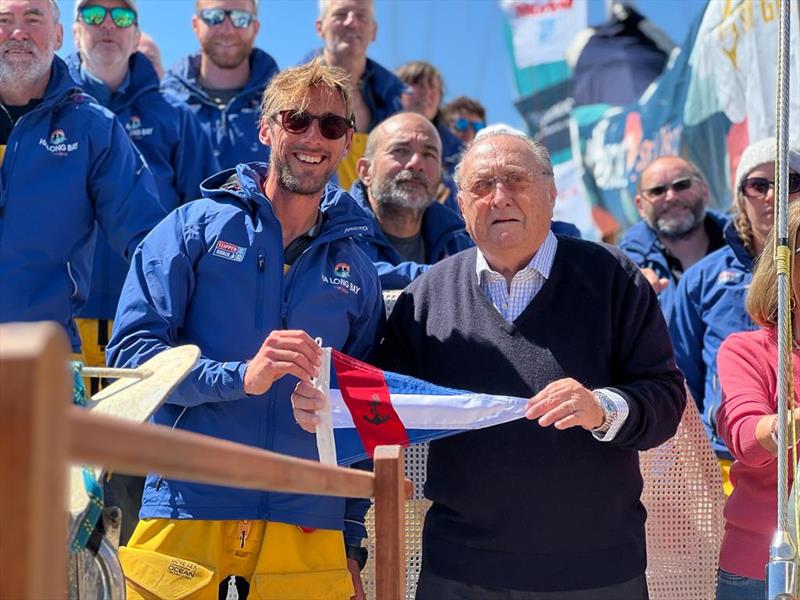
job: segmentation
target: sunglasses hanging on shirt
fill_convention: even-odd
[[[245,10],[232,9],[228,10],[219,8],[210,8],[201,10],[197,13],[198,17],[207,25],[211,27],[221,25],[227,16],[234,28],[242,29],[248,27],[253,21],[255,17],[252,13]]]

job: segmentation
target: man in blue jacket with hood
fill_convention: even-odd
[[[350,145],[353,124],[350,91],[346,73],[317,61],[277,74],[264,94],[259,139],[272,147],[270,163],[241,164],[204,182],[203,198],[178,208],[151,232],[136,252],[119,305],[108,360],[118,366],[136,366],[166,348],[187,343],[197,344],[203,353],[195,368],[155,415],[156,423],[309,459],[318,459],[315,437],[303,431],[293,420],[290,396],[297,383],[318,375],[321,351],[312,339],[356,357],[365,358],[380,334],[384,311],[377,272],[354,238],[370,227],[365,215],[345,192],[326,183]],[[127,579],[128,598],[177,597],[186,589],[183,577],[167,568],[175,560],[193,573],[197,591],[207,590],[212,598],[223,585],[260,598],[350,598],[360,587],[359,566],[363,566],[362,540],[367,502],[326,497],[253,491],[195,484],[150,475],[146,483],[140,521],[129,544],[119,552]]]
[[[65,63],[54,54],[64,40],[57,3],[49,0],[0,0],[0,215],[0,322],[53,320],[61,324],[69,334],[74,352],[80,352],[80,338],[72,318],[86,300],[89,288],[97,222],[113,250],[128,259],[144,235],[166,214],[159,204],[154,180],[144,161],[113,114],[89,98],[70,77]]]
[[[268,160],[269,150],[258,137],[259,108],[263,92],[270,80],[279,70],[275,60],[267,53],[252,46],[259,29],[257,0],[196,0],[196,12],[192,18],[192,26],[200,44],[202,51],[183,58],[166,73],[161,85],[168,98],[175,103],[187,105],[197,115],[210,137],[221,168],[228,169],[242,163]]]
[[[317,33],[324,42],[324,47],[311,53],[305,61],[320,55],[326,64],[342,68],[348,73],[353,93],[355,124],[355,133],[350,151],[337,170],[338,184],[345,189],[349,188],[357,178],[357,163],[365,151],[367,134],[384,119],[402,110],[400,98],[404,85],[393,73],[367,57],[367,48],[376,39],[377,29],[373,0],[319,0],[320,11],[315,25]]]
[[[457,214],[434,200],[441,177],[441,142],[436,129],[428,119],[419,113],[405,112],[389,117],[369,133],[365,154],[357,164],[359,177],[349,192],[374,221],[370,232],[362,236],[366,252],[374,262],[380,276],[383,289],[402,289],[434,263],[473,245],[461,219]]]
[[[136,50],[140,36],[136,3],[132,0],[79,0],[75,5],[74,40],[79,52],[67,58],[71,76],[102,105],[114,112],[145,159],[155,178],[161,205],[168,211],[200,196],[200,185],[204,179],[220,170],[208,137],[193,113],[186,106],[174,106],[165,100],[159,90],[159,80],[151,61]],[[96,246],[91,291],[86,304],[79,313],[78,326],[82,337],[84,361],[93,365],[105,365],[104,349],[111,332],[110,322],[113,318],[128,265],[119,255],[113,252],[100,231]]]
[[[709,200],[708,186],[698,168],[685,158],[678,156],[661,156],[645,167],[637,183],[636,206],[642,220],[627,231],[620,243],[620,248],[640,267],[659,295],[659,301],[667,321],[671,321],[675,290],[683,272],[706,255],[724,246],[723,229],[728,221],[726,216],[706,210]]]

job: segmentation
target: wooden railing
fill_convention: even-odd
[[[71,380],[67,367],[70,349],[63,331],[56,324],[8,324],[0,326],[0,514],[3,520],[0,533],[0,598],[66,598],[66,554],[67,550],[66,473],[69,463],[100,465],[116,472],[143,475],[153,471],[172,478],[253,489],[375,499],[376,591],[378,600],[405,598],[404,503],[411,493],[411,485],[403,476],[403,451],[398,445],[376,449],[374,473],[322,465],[315,462],[293,458],[218,439],[148,424],[133,424],[71,406]]]

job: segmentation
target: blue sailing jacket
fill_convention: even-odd
[[[53,320],[61,324],[69,332],[74,352],[80,350],[80,340],[72,319],[87,297],[90,282],[96,222],[116,252],[129,259],[141,239],[166,213],[158,202],[155,183],[141,156],[114,115],[85,94],[70,77],[65,63],[56,56],[53,61],[51,77],[40,105],[20,119],[12,130],[0,173],[0,322]]]
[[[72,78],[90,95],[115,114],[146,161],[155,179],[161,205],[168,211],[200,196],[200,184],[208,177],[220,170],[207,134],[195,116],[187,107],[168,103],[160,92],[158,76],[147,57],[137,52],[130,57],[128,77],[114,93],[100,80],[96,78],[82,66],[79,54],[73,54],[67,60]],[[107,319],[113,318],[128,266],[127,262],[110,248],[103,234],[98,232],[90,294],[86,303],[77,315],[81,317]]]
[[[684,374],[689,389],[697,405],[713,447],[720,457],[732,458],[717,430],[717,414],[722,396],[719,382],[716,357],[721,344],[732,333],[757,329],[745,309],[746,294],[752,279],[753,259],[744,247],[732,223],[726,226],[724,232],[727,245],[708,255],[688,269],[683,275],[676,291],[672,321],[669,325],[678,366]]]
[[[268,160],[269,148],[261,143],[258,138],[260,107],[263,93],[270,80],[279,70],[276,62],[270,55],[255,47],[250,54],[250,78],[244,88],[222,110],[198,83],[201,57],[199,53],[187,56],[177,62],[166,74],[161,84],[162,90],[171,101],[186,105],[194,112],[209,135],[221,168],[225,169],[234,168],[237,164]]]
[[[659,295],[659,302],[667,323],[671,322],[674,299],[678,280],[668,263],[663,244],[659,240],[657,233],[646,221],[642,220],[628,229],[620,241],[619,246],[634,263],[641,268],[650,268],[661,278],[668,279],[670,283]],[[711,239],[720,239],[723,235],[723,230],[730,220],[727,215],[713,211],[706,211],[704,225]]]
[[[203,355],[189,375],[155,415],[153,422],[303,458],[318,460],[315,436],[302,430],[293,419],[290,397],[298,379],[287,375],[277,381],[263,396],[246,396],[243,390],[243,379],[248,359],[252,358],[273,329],[300,329],[347,354],[364,359],[379,337],[385,317],[377,271],[353,238],[370,228],[368,220],[349,195],[329,184],[320,205],[323,219],[319,235],[284,275],[284,253],[281,227],[261,187],[268,165],[248,164],[216,175],[203,183],[204,198],[177,208],[147,236],[135,255],[123,291],[108,352],[110,365],[134,367],[166,348],[183,344],[198,344]],[[345,529],[346,539],[356,543],[366,534],[361,524],[369,502],[334,498],[236,489],[163,479],[151,474],[146,481],[141,518],[272,520],[315,528]]]

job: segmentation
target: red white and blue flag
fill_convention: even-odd
[[[371,457],[377,445],[407,445],[424,442],[469,430],[479,429],[512,421],[523,417],[527,399],[515,397],[481,394],[439,386],[408,376],[382,370],[333,350],[331,356],[330,401],[338,464],[347,465]]]

